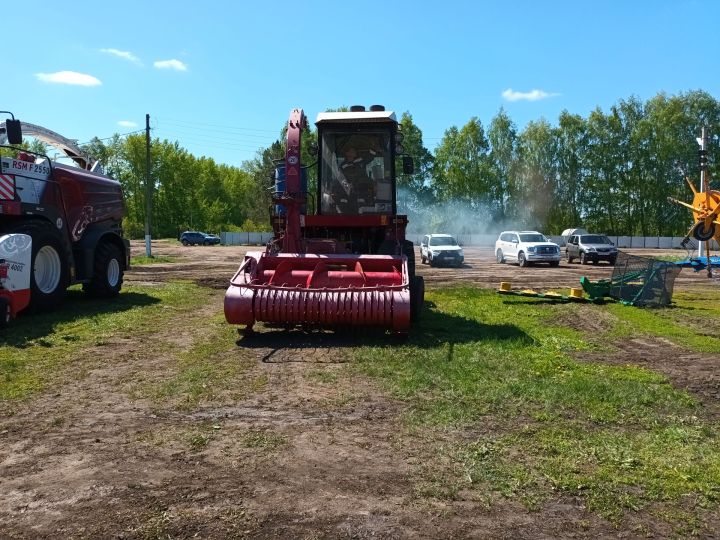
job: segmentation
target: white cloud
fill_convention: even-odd
[[[43,82],[50,83],[75,85],[84,86],[98,86],[102,84],[100,80],[94,76],[72,71],[60,71],[53,73],[37,73],[36,75],[37,79]]]
[[[169,60],[155,61],[153,65],[155,68],[162,69],[169,69],[179,71],[187,71],[187,66],[182,62],[176,59],[171,59]]]
[[[108,54],[127,60],[136,64],[140,65],[142,64],[139,58],[135,56],[135,55],[128,51],[122,51],[117,49],[111,48],[106,48],[104,49],[100,49],[100,52]]]
[[[117,122],[118,126],[129,128],[133,128],[138,126],[138,124],[134,122],[126,120],[121,120]]]
[[[537,101],[557,96],[561,94],[555,93],[551,93],[536,89],[529,92],[521,92],[515,91],[509,88],[502,92],[502,97],[506,100],[512,102],[523,100],[528,101]]]

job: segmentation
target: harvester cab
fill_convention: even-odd
[[[318,131],[317,192],[308,194],[304,168],[300,161],[301,136],[307,122],[302,109],[293,109],[288,125],[286,155],[276,174],[276,187],[270,214],[274,235],[264,252],[248,252],[226,293],[225,313],[228,323],[244,325],[251,331],[256,321],[289,326],[301,325],[306,327],[375,326],[402,334],[408,332],[411,320],[419,317],[424,299],[423,278],[415,275],[414,246],[405,237],[407,216],[397,214],[395,162],[400,158],[402,137],[395,114],[381,106],[373,106],[368,110],[357,106],[346,112],[319,113],[316,122]],[[412,172],[412,158],[402,157],[403,173]]]

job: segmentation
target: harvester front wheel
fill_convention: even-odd
[[[32,239],[32,254],[30,287],[31,295],[28,310],[32,312],[46,311],[57,306],[64,300],[69,280],[69,271],[61,240],[55,228],[49,224],[37,223],[26,223],[8,231],[12,233],[20,233],[29,235]]]
[[[420,319],[424,303],[424,280],[422,276],[415,276],[411,279],[410,286],[411,319],[412,322],[417,321]]]
[[[9,323],[11,314],[10,311],[10,304],[6,298],[0,298],[0,328],[5,328]]]

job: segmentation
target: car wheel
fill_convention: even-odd
[[[210,244],[210,242],[208,241],[206,241],[204,242],[203,243],[204,246],[209,246]]]
[[[560,261],[552,261],[549,263],[551,267],[558,267],[560,263]]]
[[[83,290],[91,296],[100,297],[112,297],[118,295],[122,287],[124,270],[124,263],[122,254],[120,250],[116,245],[105,242],[97,247],[94,258],[93,271],[93,276],[91,282],[83,285]]]
[[[425,256],[421,254],[421,264],[426,264],[427,262],[427,260]]]
[[[529,264],[525,256],[524,252],[519,252],[518,257],[518,263],[520,267],[525,267]]]
[[[184,238],[181,242],[183,246],[188,246],[189,244],[190,243],[186,240]]]
[[[588,260],[586,254],[583,252],[581,252],[580,255],[580,260],[581,264],[586,265],[588,264]]]
[[[574,259],[570,254],[570,252],[568,251],[566,251],[566,256],[568,264],[572,263]]]
[[[434,267],[435,265],[434,259],[433,258],[431,254],[428,259],[428,262],[429,266]]]
[[[498,249],[496,252],[496,261],[500,264],[501,264],[505,263],[505,259],[503,253],[501,249]]]

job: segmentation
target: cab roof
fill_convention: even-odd
[[[389,111],[373,111],[351,112],[327,112],[319,113],[316,120],[315,125],[335,123],[354,123],[352,122],[363,123],[373,122],[382,123],[392,123],[397,124],[397,120],[394,111]]]

